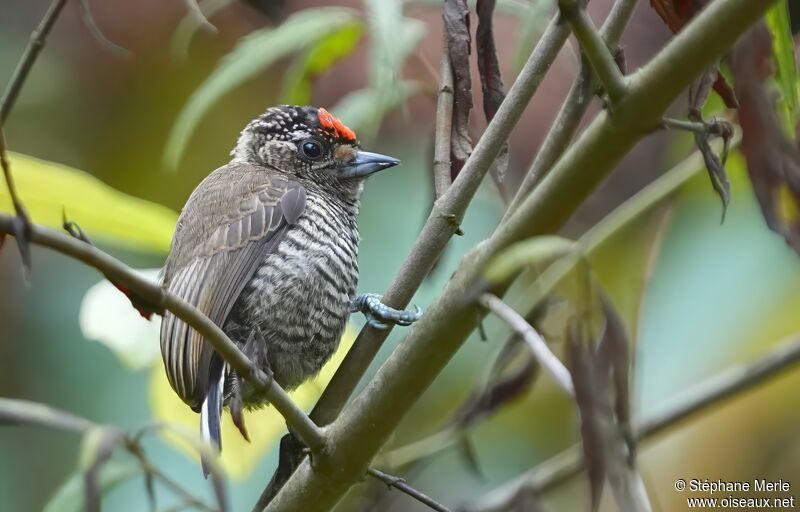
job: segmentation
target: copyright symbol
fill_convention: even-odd
[[[686,481],[682,479],[679,479],[675,481],[674,486],[675,490],[681,492],[685,490],[686,488]]]

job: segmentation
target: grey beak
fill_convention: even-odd
[[[341,167],[341,176],[347,178],[365,177],[377,172],[394,166],[399,164],[401,161],[395,158],[380,154],[363,151],[359,151],[355,159]]]

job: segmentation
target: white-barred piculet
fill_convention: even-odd
[[[398,159],[361,150],[354,132],[321,107],[283,105],[269,109],[244,128],[232,153],[232,161],[209,174],[193,191],[181,213],[162,274],[163,286],[198,308],[219,326],[259,368],[272,375],[283,388],[292,389],[317,373],[336,350],[350,313],[361,310],[375,327],[385,327],[387,322],[406,326],[420,317],[420,311],[397,311],[382,304],[376,294],[357,295],[359,233],[357,223],[361,193],[367,176],[400,163]],[[265,405],[266,400],[227,366],[210,344],[184,322],[167,311],[161,327],[161,349],[168,379],[175,392],[194,410],[201,413],[201,433],[206,440],[220,449],[220,417],[224,405],[229,405],[234,422],[246,438],[242,409]]]

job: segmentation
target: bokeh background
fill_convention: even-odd
[[[238,62],[246,79],[230,84],[185,133],[183,151],[175,158],[175,126],[190,99],[247,40],[323,3],[298,0],[207,2],[216,32],[202,29],[181,0],[89,2],[95,25],[120,49],[97,40],[77,2],[68,2],[6,126],[7,139],[22,196],[36,221],[58,225],[63,207],[102,248],[136,268],[154,269],[164,260],[176,213],[203,176],[225,162],[241,127],[268,106],[288,100],[324,106],[355,128],[368,149],[397,156],[404,165],[371,179],[365,191],[361,216],[361,291],[385,290],[432,206],[432,131],[441,36],[440,4],[434,0],[336,3],[353,11],[318,51],[315,41],[286,50],[266,66],[263,54],[280,50],[268,45]],[[751,360],[800,331],[800,259],[766,227],[751,191],[742,159],[735,153],[728,167],[734,195],[725,220],[704,172],[698,172],[667,201],[614,235],[592,257],[593,268],[617,305],[635,342],[634,414],[643,419],[678,401],[694,385],[736,363]],[[157,350],[157,326],[140,319],[111,288],[96,288],[102,277],[93,270],[56,253],[34,247],[32,272],[26,281],[13,241],[0,249],[0,396],[34,400],[132,430],[158,419],[194,424],[195,420],[164,386]],[[681,424],[641,447],[641,467],[651,497],[659,510],[684,510],[683,496],[672,489],[675,478],[724,480],[785,479],[800,493],[800,412],[796,397],[800,371],[792,372]],[[544,376],[531,389],[470,430],[471,462],[455,447],[413,466],[408,481],[447,504],[462,505],[575,443],[579,438],[573,404]],[[568,43],[511,137],[511,167],[499,189],[487,180],[470,207],[463,229],[414,299],[423,308],[435,298],[465,252],[490,234],[503,212],[503,196],[515,190],[579,68],[576,46]],[[0,428],[0,511],[78,510],[81,440],[74,435],[22,427]],[[399,427],[390,445],[397,448],[437,432],[483,380],[507,333],[489,318],[487,340],[471,339]],[[564,232],[575,237],[693,151],[688,137],[660,131],[642,142],[574,217]],[[248,510],[273,471],[282,425],[270,410],[249,423],[266,425],[256,444],[232,447],[226,460],[234,510]],[[502,72],[509,85],[541,32],[553,5],[545,0],[499,2],[495,21]],[[0,5],[0,84],[4,85],[49,2],[4,0]],[[630,70],[643,65],[671,36],[646,2],[641,1],[623,41]],[[201,497],[211,496],[194,457],[170,441],[154,435],[145,441],[150,458]],[[418,510],[420,505],[384,487],[365,482],[353,491],[340,510]],[[122,481],[103,498],[105,510],[136,511],[148,509],[141,475]],[[543,497],[553,510],[581,510],[588,505],[587,480],[581,475]],[[371,375],[405,332],[397,328],[371,368]],[[599,23],[610,6],[609,0],[593,0],[589,11]],[[310,407],[324,377],[305,388],[298,400]],[[180,504],[180,499],[159,487],[159,509]],[[478,107],[471,122],[476,140],[486,123]],[[120,453],[111,461],[124,468],[126,456]],[[349,337],[363,324],[354,315]],[[3,189],[0,210],[11,208]],[[550,339],[558,350],[562,341],[556,332]],[[685,110],[681,101],[673,107],[676,116]]]

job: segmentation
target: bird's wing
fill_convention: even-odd
[[[191,195],[179,219],[171,249],[163,271],[164,286],[196,307],[221,328],[234,303],[258,267],[286,234],[286,227],[296,222],[305,208],[306,192],[298,183],[264,169],[241,164],[229,164],[211,173]],[[209,387],[209,371],[214,350],[197,332],[168,311],[164,316],[161,329],[161,347],[167,376],[175,392],[195,410],[199,409]]]

